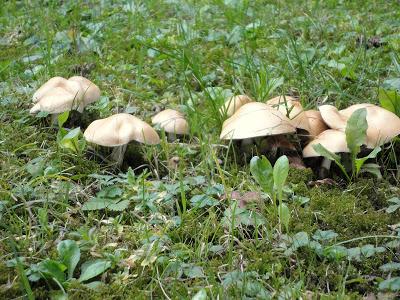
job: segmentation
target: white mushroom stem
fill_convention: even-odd
[[[125,153],[127,148],[127,144],[119,146],[114,147],[114,148],[110,156],[112,161],[115,162],[117,167],[119,167],[122,165]]]
[[[326,178],[330,169],[332,162],[333,161],[327,158],[325,156],[322,162],[321,167],[319,174],[319,177],[324,178]]]
[[[245,138],[247,139],[242,139],[240,143],[240,149],[243,153],[247,154],[251,154],[252,145],[254,144],[254,139],[252,138]]]
[[[55,114],[51,114],[51,125],[56,126],[58,125],[58,116],[61,114],[57,113]]]

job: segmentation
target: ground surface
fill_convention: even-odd
[[[145,298],[202,299],[275,298],[279,299],[316,298],[320,295],[325,299],[375,297],[395,298],[400,288],[399,268],[399,210],[387,213],[388,199],[399,196],[396,161],[389,158],[390,148],[380,159],[384,177],[381,182],[365,175],[351,183],[335,178],[340,186],[308,186],[315,179],[310,171],[290,170],[285,195],[291,218],[288,231],[279,229],[276,211],[251,176],[248,165],[235,160],[218,139],[223,119],[217,110],[227,95],[245,93],[260,101],[282,94],[298,96],[306,107],[313,108],[322,103],[331,103],[341,107],[360,102],[378,103],[378,88],[384,80],[399,77],[400,9],[398,1],[208,1],[148,0],[124,4],[113,1],[43,1],[41,6],[15,1],[2,2],[0,11],[0,299],[12,299],[27,296],[43,299],[48,297],[78,299],[136,299]],[[155,112],[164,107],[178,108],[186,113],[191,126],[191,138],[185,143],[165,143],[155,148],[130,148],[132,170],[117,171],[82,143],[82,136],[63,144],[57,138],[58,127],[49,127],[48,118],[29,116],[32,92],[53,75],[68,77],[82,73],[102,89],[102,99],[89,109],[84,120],[72,122],[73,127],[85,127],[86,118],[108,116],[118,111],[132,113],[148,121]],[[234,208],[237,201],[225,196],[233,192],[254,192],[246,208]],[[107,203],[107,208],[85,204],[89,202]],[[73,142],[75,151],[65,149]]]

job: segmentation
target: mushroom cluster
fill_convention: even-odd
[[[227,99],[219,111],[222,116],[227,118],[223,123],[220,140],[235,140],[244,154],[249,148],[253,150],[254,146],[259,147],[258,152],[271,155],[272,160],[277,158],[277,154],[286,154],[293,166],[303,169],[304,165],[299,153],[305,158],[320,157],[314,146],[320,144],[328,150],[334,153],[346,153],[350,151],[347,145],[345,131],[348,120],[354,111],[365,107],[368,127],[366,134],[365,148],[370,149],[385,144],[400,134],[400,118],[391,112],[372,104],[357,104],[341,110],[331,105],[321,105],[318,110],[305,110],[300,101],[291,96],[280,96],[270,99],[266,103],[256,102],[247,95],[237,95]],[[151,127],[148,123],[132,115],[124,113],[116,114],[103,119],[93,121],[84,132],[85,139],[91,144],[113,148],[111,158],[119,167],[122,163],[128,143],[135,141],[142,144],[155,145],[160,143],[160,139],[156,129],[168,133],[168,140],[174,140],[179,136],[185,136],[189,134],[189,124],[181,112],[171,109],[166,109],[153,116],[151,121],[155,128]],[[100,89],[92,81],[80,76],[74,76],[68,79],[61,77],[53,77],[40,87],[33,95],[33,106],[29,113],[47,112],[52,115],[53,121],[57,119],[57,115],[66,111],[74,110],[82,113],[86,106],[100,99]],[[321,168],[329,170],[331,162],[325,158]]]
[[[125,153],[129,143],[133,142],[137,142],[141,144],[155,145],[160,143],[160,139],[158,134],[154,128],[144,121],[132,115],[125,113],[115,114],[103,119],[96,120],[89,124],[84,133],[84,137],[89,144],[96,145],[113,149],[110,158],[118,167],[122,165]],[[30,109],[30,113],[46,112],[52,116],[52,122],[56,124],[58,115],[66,111],[77,111],[81,113],[87,105],[96,101],[100,98],[100,88],[88,79],[81,76],[74,76],[68,79],[61,77],[54,77],[50,79],[39,88],[33,95],[33,100],[34,106]],[[189,132],[189,126],[183,114],[175,110],[167,109],[152,117],[152,123],[162,130],[167,133],[169,138],[174,139],[179,135],[187,135]]]
[[[253,144],[255,138],[263,137],[258,150],[263,153],[273,149],[272,153],[276,153],[276,148],[283,150],[283,154],[288,154],[294,167],[303,167],[296,155],[296,151],[302,152],[304,158],[322,157],[313,147],[315,145],[320,144],[333,153],[346,153],[350,151],[347,145],[345,131],[348,120],[354,111],[365,107],[367,114],[366,118],[368,125],[365,148],[371,149],[389,142],[400,133],[400,118],[388,110],[372,104],[357,104],[341,110],[331,105],[321,105],[318,110],[305,110],[301,104],[296,98],[289,96],[280,96],[270,99],[266,103],[254,102],[248,97],[241,95],[229,98],[221,109],[228,111],[228,103],[233,103],[233,109],[228,112],[233,112],[223,124],[220,139],[225,140],[240,140],[240,149],[244,152],[245,146]],[[322,171],[328,171],[332,162],[324,157],[321,168]],[[298,137],[300,147],[296,147],[285,137]],[[320,172],[320,177],[325,177],[327,172]],[[250,99],[244,103],[239,99]]]
[[[96,101],[100,98],[100,91],[99,87],[89,80],[81,76],[74,76],[66,80],[64,77],[53,77],[41,86],[33,95],[33,106],[30,110],[31,115],[40,112],[45,112],[51,115],[53,124],[57,121],[57,116],[61,113],[74,110],[82,113],[86,106]]]

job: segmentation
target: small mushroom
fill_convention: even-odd
[[[160,140],[158,134],[150,125],[134,116],[124,113],[116,114],[104,119],[97,120],[91,123],[85,131],[84,134],[85,139],[90,143],[96,144],[102,146],[114,148],[111,155],[111,159],[116,162],[116,166],[121,166],[128,143],[132,141],[138,141],[136,142],[152,145],[159,144]]]
[[[313,147],[314,145],[321,144],[325,148],[331,152],[336,153],[349,153],[350,151],[347,146],[346,137],[345,133],[341,131],[332,129],[328,129],[320,134],[306,146],[303,150],[303,157],[306,158],[317,157],[321,157],[322,155],[315,151]],[[321,167],[319,171],[319,177],[324,179],[327,175],[330,169],[332,161],[324,157]]]
[[[237,95],[231,97],[226,100],[224,104],[219,110],[220,114],[222,115],[226,115],[227,117],[231,117],[239,108],[245,104],[249,103],[254,101],[251,98],[246,95]]]
[[[367,112],[366,120],[368,124],[367,135],[367,141],[366,146],[370,149],[384,144],[388,142],[398,135],[400,134],[400,118],[393,113],[381,107],[371,104],[364,103],[353,105],[340,111],[335,107],[331,105],[324,105],[319,107],[322,117],[327,125],[331,128],[343,131],[345,131],[347,124],[347,122],[351,115],[358,109],[365,108]]]
[[[158,126],[162,129],[167,133],[170,140],[174,140],[177,135],[185,135],[189,133],[189,127],[187,122],[183,114],[175,110],[167,109],[160,112],[152,117],[152,124]]]
[[[89,80],[79,76],[70,78],[70,80],[60,77],[55,77],[51,79],[44,84],[34,93],[33,98],[34,105],[29,112],[32,114],[43,111],[52,115],[52,124],[56,123],[58,114],[68,111],[75,110],[81,113],[87,105],[99,99],[100,95],[100,91],[98,87]]]

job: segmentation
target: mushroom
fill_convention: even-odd
[[[346,137],[345,133],[341,131],[332,129],[329,129],[322,132],[303,149],[303,158],[319,157],[323,156],[317,152],[313,147],[315,145],[320,144],[329,151],[333,153],[349,153],[350,151],[347,146]],[[325,178],[330,169],[332,161],[325,157],[324,156],[319,174],[319,178]]]
[[[346,129],[348,119],[349,119],[353,112],[364,107],[368,113],[366,118],[368,125],[366,147],[369,149],[373,149],[374,147],[382,145],[388,142],[395,137],[400,134],[400,118],[393,113],[381,107],[371,104],[363,103],[365,104],[359,104],[353,105],[345,109],[339,111],[337,108],[331,105],[324,105],[319,107],[322,117],[327,125],[331,128],[343,131]]]
[[[227,117],[231,117],[239,108],[245,104],[249,103],[254,101],[251,98],[246,95],[237,95],[231,97],[226,100],[224,104],[219,110],[220,114],[222,115],[226,115]]]
[[[304,110],[300,102],[293,97],[289,96],[278,96],[267,101],[267,104],[270,105],[278,110],[289,118],[293,126],[299,129],[307,131],[306,136],[310,139],[314,138],[320,133],[328,128],[325,124],[319,112],[314,110]]]
[[[83,93],[82,99],[82,103],[86,106],[96,101],[100,98],[100,91],[99,87],[88,79],[84,77],[80,76],[74,76],[68,79],[68,81],[71,81],[78,82],[81,86]]]
[[[136,117],[126,113],[119,113],[106,118],[97,120],[91,123],[85,131],[84,134],[85,139],[90,143],[96,144],[102,146],[114,148],[111,155],[111,159],[116,162],[116,166],[121,166],[128,143],[132,141],[138,141],[136,142],[152,145],[159,144],[160,140],[158,134],[150,125]]]
[[[81,113],[87,105],[99,99],[100,95],[100,91],[98,87],[89,80],[83,77],[75,76],[68,80],[61,77],[54,77],[41,86],[34,94],[33,99],[34,105],[29,112],[32,114],[37,113],[41,111],[46,112],[52,115],[52,124],[56,123],[58,114],[68,111],[75,110]]]
[[[279,111],[264,103],[256,102],[251,102],[244,105],[237,110],[236,113],[226,120],[223,124],[220,136],[221,140],[241,140],[241,148],[245,153],[244,148],[248,145],[253,144],[254,140],[253,139],[258,137],[273,136],[291,133],[295,133],[295,129],[288,118]]]
[[[170,109],[166,109],[158,113],[152,117],[152,124],[157,125],[167,133],[170,140],[174,140],[177,135],[184,135],[189,133],[189,127],[187,122],[183,114],[175,110]]]
[[[51,90],[57,87],[64,87],[68,84],[68,80],[62,77],[54,77],[50,79],[39,88],[33,95],[32,99],[33,103],[35,103],[39,101],[44,95],[45,94]]]
[[[304,113],[308,121],[308,131],[311,138],[314,138],[324,131],[328,129],[328,127],[323,120],[320,112],[316,110],[306,110],[308,111],[304,111]]]

